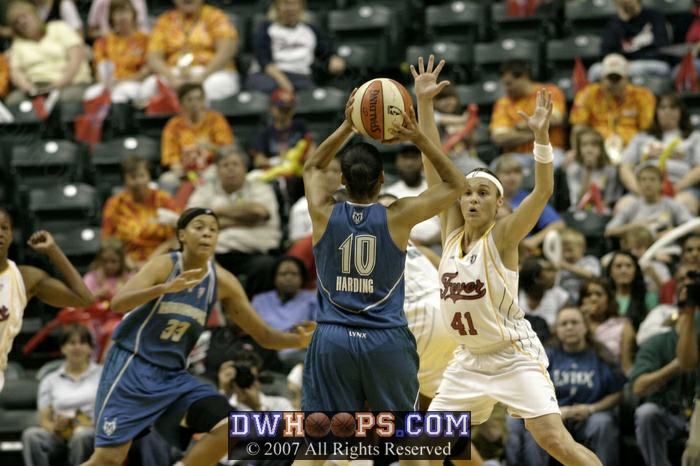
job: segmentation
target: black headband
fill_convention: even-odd
[[[210,215],[214,217],[218,222],[218,217],[213,210],[204,208],[193,208],[183,213],[178,220],[176,227],[176,231],[186,228],[189,223],[196,217],[202,215]]]

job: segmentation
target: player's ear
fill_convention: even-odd
[[[347,181],[343,173],[341,171],[341,180],[340,178],[341,185],[345,186],[347,185]]]

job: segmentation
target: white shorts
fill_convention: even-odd
[[[548,414],[560,414],[554,387],[547,372],[548,362],[545,351],[538,339],[521,342],[508,342],[493,351],[480,354],[474,354],[463,348],[456,354],[444,373],[444,378],[430,406],[429,411],[471,411],[473,425],[481,424],[488,419],[495,404],[500,402],[507,406],[510,414],[515,417],[532,418]]]
[[[404,304],[404,309],[410,329],[416,339],[420,363],[418,374],[418,378],[420,386],[420,394],[429,398],[433,398],[442,380],[444,371],[453,357],[453,353],[460,345],[451,338],[440,313],[439,302],[434,304],[422,301]]]

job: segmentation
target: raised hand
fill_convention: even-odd
[[[423,57],[420,57],[418,61],[418,72],[412,64],[410,69],[415,81],[415,91],[417,99],[433,99],[445,87],[450,84],[448,81],[437,82],[438,76],[445,63],[443,59],[434,68],[434,56],[430,55],[428,60],[427,67],[424,66]]]
[[[402,114],[405,126],[403,126],[396,121],[394,121],[390,131],[396,137],[384,142],[386,144],[394,144],[402,142],[414,142],[422,133],[417,121],[415,111],[413,107],[410,107],[408,114],[402,111]]]
[[[47,231],[43,230],[40,230],[31,235],[27,243],[33,250],[46,254],[51,248],[56,246],[55,242],[51,234]]]
[[[192,288],[202,282],[203,277],[199,278],[195,278],[203,271],[200,269],[192,269],[183,272],[172,280],[166,283],[167,287],[167,292],[172,293],[181,291],[188,288]]]
[[[532,131],[537,135],[548,135],[550,121],[553,109],[552,93],[547,93],[545,88],[537,92],[536,103],[533,115],[529,116],[525,113],[519,110],[518,113],[524,120]]]

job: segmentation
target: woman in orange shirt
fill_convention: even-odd
[[[151,72],[146,62],[146,52],[149,38],[147,34],[138,30],[136,22],[136,12],[130,0],[112,0],[109,9],[109,21],[113,31],[106,36],[97,40],[94,45],[94,61],[95,73],[98,83],[88,88],[84,96],[85,100],[90,100],[99,96],[109,87],[112,103],[125,103],[144,100],[143,81]]]
[[[238,33],[226,14],[220,9],[204,4],[204,0],[173,0],[177,8],[159,16],[153,29],[148,47],[148,62],[151,69],[167,82],[172,89],[177,89],[185,83],[197,83],[203,85],[207,98],[211,100],[221,100],[236,94],[240,87],[240,77],[233,60],[238,50]],[[155,76],[146,81],[152,96],[157,92],[157,82]]]
[[[234,138],[231,128],[222,113],[205,109],[205,93],[202,84],[185,84],[178,89],[178,97],[183,110],[181,114],[170,119],[162,132],[161,153],[161,163],[165,171],[159,179],[159,186],[168,192],[175,193],[180,185],[180,180],[190,172],[207,177],[205,170],[213,164],[215,153],[222,146],[233,144]]]

